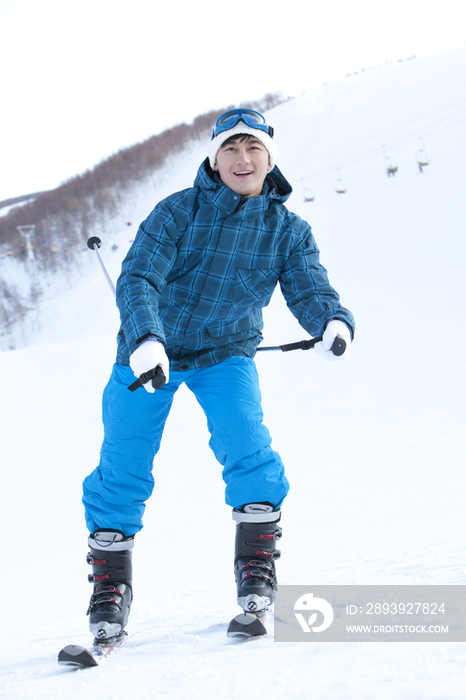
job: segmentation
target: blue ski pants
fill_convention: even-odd
[[[289,488],[280,456],[272,449],[270,433],[264,425],[258,376],[254,360],[243,357],[233,357],[213,366],[181,372],[171,372],[169,382],[160,390],[150,393],[141,387],[132,393],[127,388],[135,379],[130,367],[115,364],[109,381],[103,395],[104,438],[98,467],[83,481],[83,499],[87,527],[91,533],[100,528],[111,528],[123,531],[127,537],[141,530],[145,504],[155,486],[152,471],[154,458],[159,449],[165,424],[177,389],[183,382],[194,393],[207,418],[207,425],[211,436],[209,444],[217,460],[223,467],[222,475],[226,485],[225,500],[230,507],[240,508],[247,503],[266,501],[277,507],[283,502]],[[180,471],[188,465],[179,464]]]

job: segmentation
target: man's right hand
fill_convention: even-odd
[[[130,366],[137,378],[153,369],[160,366],[166,378],[166,382],[168,382],[169,376],[169,361],[165,351],[165,347],[161,342],[155,339],[144,341],[132,354],[129,360]],[[144,388],[150,393],[156,392],[150,379],[147,383],[143,384]]]

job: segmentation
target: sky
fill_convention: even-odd
[[[178,123],[192,121],[198,114],[275,92],[292,97],[353,72],[413,55],[427,56],[463,46],[466,41],[466,6],[462,0],[445,0],[440,4],[431,0],[352,0],[335,0],[331,3],[269,0],[265,3],[248,2],[237,6],[217,0],[175,1],[129,0],[0,0],[0,57],[3,104],[0,117],[0,202],[11,197],[53,188],[118,151]]]

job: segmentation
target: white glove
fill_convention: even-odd
[[[314,346],[318,355],[329,361],[335,361],[340,360],[347,356],[350,350],[352,341],[351,337],[351,333],[348,326],[343,321],[337,320],[331,320],[328,324],[323,334],[322,340]],[[337,337],[340,338],[346,342],[346,348],[343,354],[339,355],[335,355],[331,349],[334,342]]]
[[[169,376],[169,361],[165,351],[165,346],[159,341],[155,339],[151,340],[147,340],[140,345],[131,355],[129,360],[130,366],[137,379],[143,374],[150,371],[158,366],[160,366],[166,378],[166,382],[168,382]],[[142,386],[150,393],[154,393],[155,389],[152,385],[152,380],[150,380]]]

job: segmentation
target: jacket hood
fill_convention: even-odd
[[[293,189],[276,165],[274,167],[268,175],[265,182],[263,194],[284,203],[290,196]],[[207,157],[199,168],[193,185],[202,189],[213,189],[217,190],[226,186],[221,180],[217,172],[210,167],[209,159]]]

